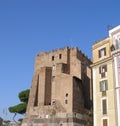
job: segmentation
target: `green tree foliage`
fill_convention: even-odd
[[[27,104],[28,103],[29,91],[31,90],[27,89],[29,90],[21,91],[18,96],[21,102],[23,102]]]
[[[3,120],[0,116],[0,126],[2,124]]]
[[[20,104],[10,107],[9,106],[9,110],[11,113],[15,113],[24,114],[26,111],[27,104],[25,103],[20,103]]]
[[[22,122],[23,120],[23,118],[21,118],[17,121]]]
[[[20,104],[13,106],[12,106],[8,108],[9,112],[14,113],[13,121],[14,120],[15,122],[15,119],[14,119],[17,114],[25,114],[27,106],[29,95],[30,90],[28,89],[23,91],[22,91],[18,94],[19,100],[22,102]]]

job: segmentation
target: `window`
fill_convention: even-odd
[[[62,59],[62,54],[59,54],[59,59]]]
[[[100,66],[99,69],[99,75],[100,73],[102,78],[105,77],[105,72],[107,72],[107,65],[102,65],[104,66]]]
[[[68,97],[68,93],[66,93],[66,97]]]
[[[54,61],[54,56],[52,56],[52,61]]]
[[[115,40],[116,44],[116,49],[119,49],[120,47],[120,38],[119,38]]]
[[[102,111],[103,115],[106,114],[107,114],[107,102],[106,101],[108,100],[105,99],[103,100],[102,101]]]
[[[103,92],[109,89],[108,88],[107,80],[104,80],[100,82],[100,91]]]
[[[117,60],[118,62],[118,67],[120,67],[120,58],[119,56]]]
[[[66,98],[65,103],[66,104],[68,104],[68,100]]]
[[[120,46],[120,36],[118,39],[119,44]]]
[[[103,126],[108,126],[107,121],[107,119],[103,119]]]
[[[102,73],[107,72],[107,65],[103,65],[102,67],[101,65],[101,69],[100,72]]]
[[[99,59],[100,58],[104,56],[106,56],[106,48],[103,48],[98,51],[99,55]]]

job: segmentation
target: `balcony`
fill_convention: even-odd
[[[110,48],[111,52],[111,55],[114,55],[120,53],[120,48],[117,48],[112,44]]]

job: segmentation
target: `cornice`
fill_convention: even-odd
[[[111,57],[113,56],[106,58],[97,62],[92,64],[91,66],[92,68],[102,64],[108,62],[108,61],[112,61],[113,58]]]
[[[95,43],[94,45],[93,43],[92,50],[93,50],[105,44],[110,42],[110,38],[108,37],[104,39]]]

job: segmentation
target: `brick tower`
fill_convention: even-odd
[[[27,109],[26,113],[26,117],[24,119],[22,123],[22,126],[53,126],[51,125],[58,126],[92,126],[92,112],[91,114],[92,106],[92,96],[91,69],[89,66],[91,65],[91,61],[80,51],[76,48],[77,47],[73,48],[66,47],[66,48],[55,50],[57,51],[52,51],[48,53],[44,52],[42,52],[38,55],[36,57],[34,72],[30,93]]]

